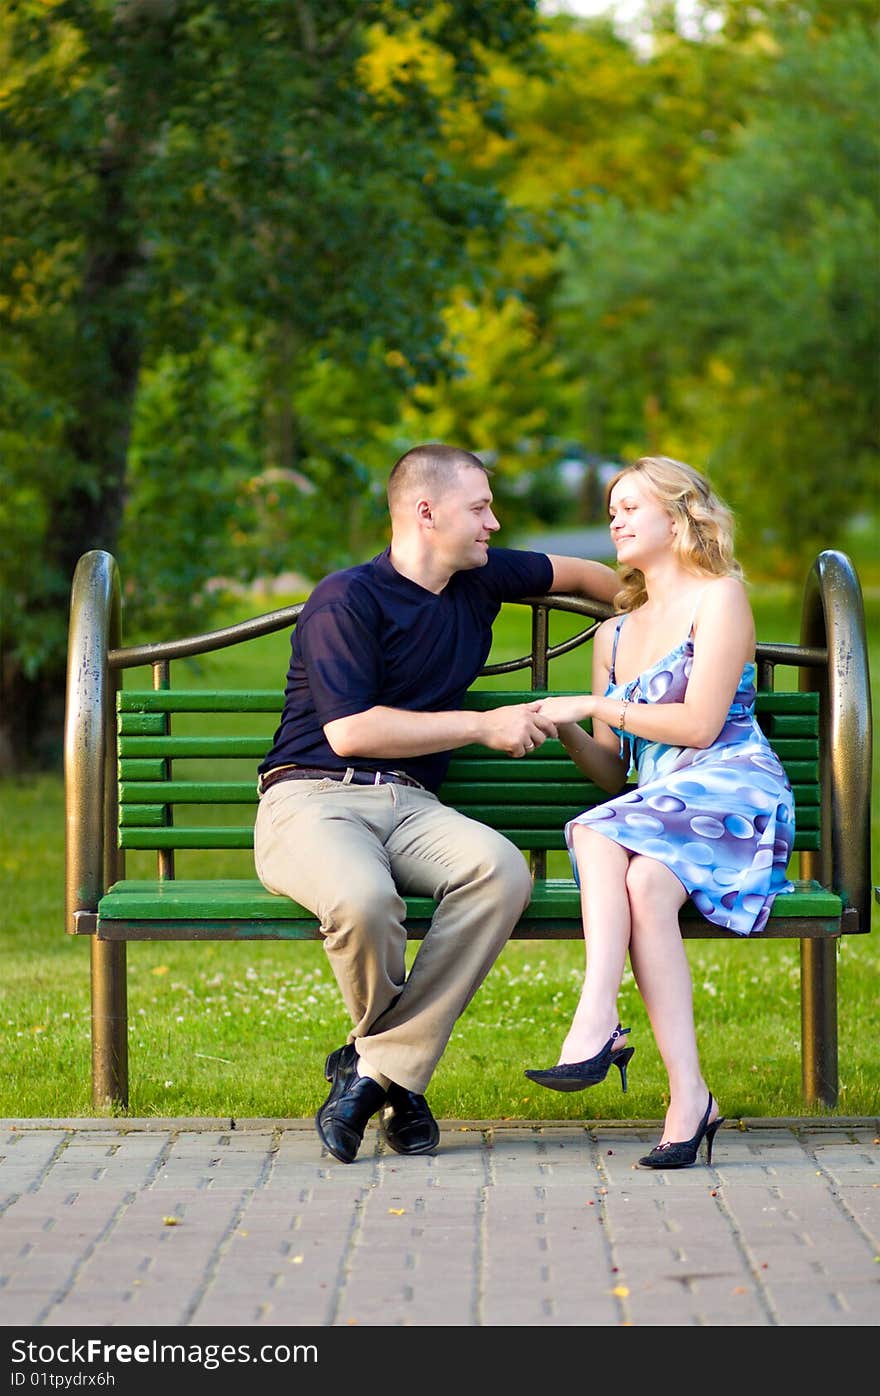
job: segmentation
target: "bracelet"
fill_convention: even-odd
[[[624,700],[621,707],[618,726],[620,731],[623,732],[626,728],[626,714],[629,704],[629,700]]]

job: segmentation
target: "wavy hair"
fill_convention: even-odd
[[[712,489],[706,479],[689,465],[665,456],[645,456],[618,471],[608,484],[606,491],[606,507],[615,484],[629,475],[636,475],[660,502],[677,526],[673,546],[680,560],[690,569],[709,575],[743,577],[743,572],[733,553],[734,520],[731,510]],[[623,567],[619,571],[621,586],[614,598],[615,610],[630,611],[643,604],[647,598],[644,576],[640,569]]]

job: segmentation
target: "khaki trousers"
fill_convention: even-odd
[[[459,1017],[490,969],[531,895],[530,873],[523,855],[502,835],[446,806],[432,793],[400,785],[358,786],[322,779],[277,782],[261,797],[255,827],[255,865],[260,881],[273,893],[289,896],[319,918],[325,949],[353,1023],[349,1038],[372,1068],[407,1089],[423,1094]],[[407,977],[405,963],[404,898],[406,894],[435,897],[439,905]]]

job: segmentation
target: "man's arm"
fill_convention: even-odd
[[[547,554],[554,570],[550,592],[577,594],[610,603],[620,587],[620,578],[615,570],[599,562],[567,556]]]
[[[337,755],[345,759],[375,759],[390,760],[450,750],[472,743],[478,743],[517,757],[539,746],[549,737],[556,737],[556,725],[538,712],[539,701],[505,706],[483,712],[465,711],[421,712],[378,706],[324,724],[325,737]]]

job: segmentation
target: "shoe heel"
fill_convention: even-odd
[[[713,1145],[716,1132],[724,1122],[724,1117],[719,1117],[708,1126],[706,1130],[707,1162],[707,1166],[711,1166]]]
[[[618,1068],[620,1073],[622,1093],[626,1093],[628,1088],[627,1077],[627,1070],[628,1064],[634,1053],[634,1047],[627,1047],[612,1055],[612,1061]]]

